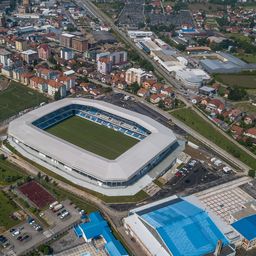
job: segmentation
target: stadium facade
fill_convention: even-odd
[[[8,139],[11,145],[22,154],[32,160],[46,167],[76,184],[92,189],[107,195],[130,195],[136,193],[151,182],[155,178],[170,168],[175,163],[177,155],[184,149],[184,144],[177,140],[172,131],[164,126],[148,117],[116,106],[105,102],[100,101],[76,98],[76,99],[69,98],[52,103],[39,108],[28,113],[11,122],[8,131]],[[77,116],[107,127],[114,130],[137,139],[139,142],[115,159],[111,160],[105,158],[88,151],[62,139],[52,135],[45,130],[73,116]]]

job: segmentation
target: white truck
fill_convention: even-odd
[[[53,212],[56,212],[63,208],[63,205],[61,204],[57,204],[57,205],[53,207]]]
[[[54,209],[52,208],[59,204],[59,202],[57,201],[54,202],[49,205],[49,209]]]

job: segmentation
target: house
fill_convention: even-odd
[[[53,80],[49,80],[47,81],[48,89],[48,95],[54,97],[57,92],[61,93],[60,94],[61,99],[62,98],[66,96],[66,86],[63,84],[57,81]]]
[[[231,122],[233,122],[237,120],[238,118],[242,116],[242,111],[239,109],[231,109],[230,113],[229,114],[229,118]]]
[[[96,89],[96,85],[90,83],[86,83],[84,82],[80,84],[80,85],[85,92],[89,92],[94,89]]]
[[[224,103],[217,99],[211,99],[208,103],[206,107],[206,110],[210,112],[217,112],[219,114],[223,113],[222,112],[225,108],[225,107]]]
[[[22,59],[27,63],[30,64],[34,63],[33,62],[38,60],[38,53],[36,51],[29,49],[30,50],[23,51],[21,54]]]
[[[232,125],[231,129],[230,127],[230,132],[231,132],[233,137],[236,139],[241,136],[243,135],[244,131],[245,130],[241,127],[236,125]]]
[[[150,89],[156,82],[156,80],[152,79],[148,79],[150,80],[146,80],[142,83],[142,87],[146,89]]]
[[[34,75],[31,73],[23,73],[22,75],[21,73],[21,77],[20,82],[26,85],[29,85],[30,84],[30,80]]]
[[[40,77],[35,76],[31,78],[30,81],[30,86],[35,89],[38,89],[41,93],[46,92],[48,91],[48,87],[47,82],[45,79]]]
[[[43,60],[48,60],[50,56],[51,52],[50,47],[46,44],[42,44],[40,45],[39,45],[37,49],[38,51],[38,57]]]
[[[138,96],[141,97],[146,97],[149,93],[149,91],[148,90],[144,88],[140,88],[137,93]]]
[[[256,127],[255,127],[248,129],[245,133],[244,131],[244,135],[251,138],[256,139]]]
[[[66,91],[71,91],[69,90],[73,87],[75,87],[75,80],[76,80],[74,76],[62,76],[58,78],[59,83],[60,82],[66,86]]]
[[[152,94],[150,98],[150,102],[154,104],[156,104],[160,102],[161,98],[159,95],[160,94]]]
[[[174,93],[173,89],[170,87],[165,87],[167,88],[163,88],[160,90],[161,94],[162,94],[168,97],[174,97],[175,94]]]
[[[15,68],[13,71],[13,79],[19,81],[21,81],[21,75],[26,72],[25,68],[21,67],[17,67],[19,68]]]
[[[165,88],[164,87],[163,84],[157,83],[156,83],[151,87],[150,92],[154,94],[156,93],[160,93],[161,89]]]
[[[243,120],[246,125],[251,125],[255,122],[256,118],[256,116],[250,115],[248,115],[244,117],[244,120]]]
[[[163,101],[165,108],[169,109],[173,107],[174,103],[174,100],[172,98],[168,97],[163,100]]]
[[[100,91],[97,89],[92,89],[92,91],[91,89],[89,93],[94,96],[96,96],[100,95]]]

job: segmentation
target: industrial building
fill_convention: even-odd
[[[197,90],[206,83],[210,81],[211,79],[211,77],[204,71],[200,69],[192,69],[184,68],[186,69],[177,70],[175,73],[175,78],[183,83],[183,86],[188,89]]]
[[[171,197],[139,207],[130,211],[128,217],[124,218],[124,226],[127,231],[145,251],[145,255],[164,256],[200,256],[204,255],[211,256],[234,256],[236,252],[234,246],[230,244],[230,243],[220,229],[221,223],[216,224],[206,211],[201,208],[192,197],[190,198],[180,198],[176,196],[171,196]]]
[[[234,56],[230,54],[221,52],[219,52],[215,54],[206,55],[204,59],[200,61],[201,66],[210,74],[215,73],[235,73],[247,70],[256,69],[256,64],[249,64]]]

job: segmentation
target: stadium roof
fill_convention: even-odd
[[[184,199],[173,196],[167,199],[161,200],[145,206],[140,207],[131,211],[132,215],[126,218],[125,221],[139,237],[148,248],[153,255],[167,255],[182,256],[196,256],[203,255],[214,252],[217,244],[218,240],[222,240],[224,246],[229,244],[229,242],[209,216],[204,210],[189,202]],[[165,252],[157,253],[165,249]],[[146,240],[147,237],[150,240]]]
[[[250,241],[256,239],[256,214],[241,219],[237,221],[232,224],[231,225],[245,238]]]
[[[10,123],[8,131],[9,135],[21,142],[45,155],[49,156],[69,167],[80,171],[102,181],[126,181],[133,177],[139,169],[145,166],[151,160],[165,149],[176,141],[176,138],[172,131],[159,123],[148,117],[119,107],[102,101],[83,99],[75,98],[77,99],[67,98],[44,106],[30,112],[16,119]],[[32,122],[45,115],[71,104],[78,104],[91,106],[121,117],[135,122],[142,126],[151,132],[151,134],[114,160],[110,160],[97,155],[59,138],[56,137],[32,125]]]

